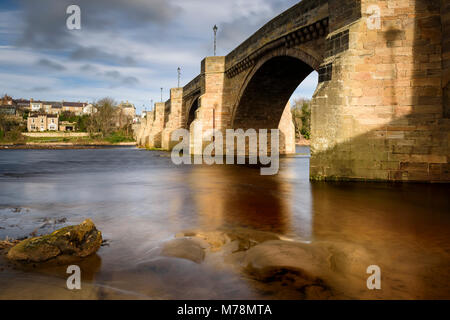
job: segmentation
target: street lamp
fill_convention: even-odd
[[[213,28],[214,34],[214,56],[216,56],[216,37],[218,29],[218,28],[215,24]]]
[[[160,90],[161,88],[161,102],[163,102],[163,89],[161,86]]]
[[[177,70],[178,72],[178,89],[180,87],[180,83],[181,69],[179,66]]]

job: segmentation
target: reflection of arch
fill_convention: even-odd
[[[199,106],[199,96],[195,97],[192,103],[187,111],[187,119],[186,128],[189,129],[192,122],[195,120],[196,112]]]
[[[292,216],[291,207],[292,185],[288,179],[283,179],[280,175],[266,176],[261,176],[256,167],[252,171],[251,167],[243,166],[196,166],[189,171],[188,178],[183,182],[189,187],[195,203],[195,210],[200,227],[206,230],[226,228],[243,227],[258,230],[270,231],[282,234],[288,233],[291,229]]]
[[[267,54],[258,61],[246,78],[241,89],[236,102],[233,107],[232,124],[232,128],[277,128],[279,123],[284,109],[288,101],[292,94],[298,86],[313,70],[317,70],[320,64],[319,60],[300,50],[296,49],[288,49],[282,48]]]

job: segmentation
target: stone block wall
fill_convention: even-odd
[[[443,17],[440,1],[408,0],[375,1],[362,0],[361,5],[361,18],[338,29],[330,25],[330,30],[334,30],[327,37],[327,41],[334,41],[339,34],[349,33],[348,49],[335,51],[325,57],[322,66],[332,65],[330,77],[323,75],[314,96],[312,104],[312,146],[311,179],[340,179],[408,181],[450,181],[448,160],[449,154],[449,123],[444,114],[444,106],[443,67],[448,56],[443,46],[445,35],[441,32]],[[379,30],[369,28],[367,22],[369,15],[367,11],[370,5],[380,6],[381,22]],[[330,21],[334,13],[330,10]]]
[[[174,130],[183,127],[183,122],[182,124],[183,116],[182,117],[183,109],[183,88],[172,88],[170,91],[170,98],[168,103],[166,103],[166,107],[169,106],[169,110],[165,110],[167,120],[164,126],[162,133],[162,142],[161,147],[166,150],[171,150],[175,143],[171,139],[171,135]]]
[[[151,127],[149,131],[150,131],[146,145],[149,148],[161,148],[162,144],[162,132],[164,128],[165,123],[165,119],[166,103],[164,102],[158,102],[160,103],[155,103],[154,116]]]
[[[198,108],[195,114],[195,119],[190,125],[190,150],[191,154],[198,154],[202,153],[205,145],[210,143],[211,140],[202,138],[207,131],[213,129],[222,130],[221,122],[222,120],[222,110],[223,92],[225,72],[225,57],[221,56],[217,56],[213,57],[208,57],[202,60],[201,65],[200,85],[201,89],[201,94],[198,101]]]
[[[449,119],[450,117],[450,88],[449,84],[450,76],[450,2],[446,0],[441,0],[441,9],[440,16],[441,14],[442,37],[442,81],[444,116],[444,118]]]

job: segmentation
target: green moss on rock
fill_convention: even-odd
[[[12,260],[18,261],[41,262],[47,261],[62,255],[66,255],[83,258],[96,252],[100,247],[102,243],[102,237],[101,232],[97,230],[92,220],[88,219],[78,225],[65,227],[55,231],[50,234],[38,237],[27,239],[20,242],[9,250],[7,257]]]

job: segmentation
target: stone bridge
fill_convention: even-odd
[[[443,0],[303,0],[269,22],[234,50],[226,56],[206,57],[201,63],[201,73],[184,87],[171,89],[169,101],[155,104],[154,109],[135,132],[138,145],[170,150],[175,142],[170,140],[171,133],[178,128],[191,128],[199,122],[204,131],[213,128],[224,132],[227,128],[258,129],[281,128],[280,150],[285,153],[294,152],[294,131],[288,101],[296,87],[315,69],[320,76],[312,101],[312,129],[310,177],[317,180],[371,180],[449,182],[449,150],[450,122],[449,91],[450,41],[447,35],[450,31],[450,4]],[[205,143],[191,138],[191,145]]]

